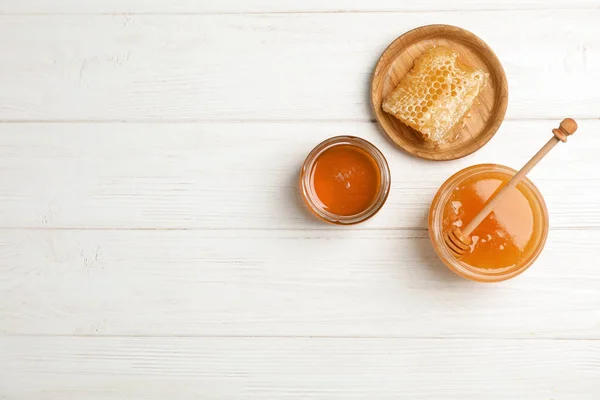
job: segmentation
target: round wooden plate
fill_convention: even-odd
[[[376,66],[372,81],[371,96],[376,118],[382,128],[392,141],[410,153],[419,157],[435,160],[450,160],[460,158],[472,153],[487,143],[496,132],[504,118],[508,101],[508,87],[505,73],[497,57],[485,42],[470,32],[454,26],[444,25],[429,25],[414,29],[402,35],[389,45],[380,58]],[[470,111],[471,117],[464,119],[464,126],[456,127],[456,139],[440,146],[424,141],[418,133],[382,109],[382,103],[385,98],[398,84],[405,75],[413,66],[414,60],[434,45],[446,46],[456,51],[463,63],[489,73],[489,80],[487,86],[479,95]]]

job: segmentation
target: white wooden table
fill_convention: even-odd
[[[244,0],[0,0],[0,399],[157,399],[600,399],[600,0],[453,0],[390,1]],[[387,142],[373,121],[368,96],[371,72],[384,47],[403,32],[429,23],[449,23],[475,32],[495,50],[507,72],[511,92],[506,120],[492,142],[462,161],[436,163],[413,158]],[[519,168],[566,115],[577,119],[581,128],[567,145],[561,145],[530,175],[545,196],[552,222],[547,246],[537,263],[522,276],[504,283],[485,285],[459,279],[441,265],[430,246],[425,216],[436,189],[452,172],[475,163],[491,161]],[[393,187],[385,208],[372,220],[350,229],[327,226],[308,215],[299,198],[297,183],[300,164],[315,144],[335,134],[355,134],[373,142],[389,157]]]

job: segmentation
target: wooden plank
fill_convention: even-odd
[[[518,278],[499,284],[474,283],[455,276],[438,261],[425,232],[421,231],[192,231],[56,231],[2,230],[0,234],[0,322],[0,334],[149,335],[258,335],[441,337],[466,338],[600,338],[600,272],[596,261],[600,239],[600,231],[553,231],[541,257],[531,269]]]
[[[510,87],[509,119],[572,116],[594,118],[599,116],[600,98],[594,85],[600,78],[600,9],[576,10],[490,11],[450,13],[429,12],[409,13],[278,14],[272,15],[198,15],[0,16],[0,88],[0,120],[9,121],[163,121],[250,120],[330,120],[367,121],[372,118],[368,93],[372,70],[385,47],[400,34],[412,28],[434,22],[458,25],[479,34],[496,51],[506,70]]]
[[[279,1],[275,0],[255,0],[251,2],[240,0],[206,0],[201,2],[194,0],[179,0],[166,2],[159,0],[105,0],[101,1],[61,0],[0,0],[0,13],[79,13],[86,14],[109,13],[256,13],[269,12],[280,13],[303,12],[336,12],[381,11],[395,12],[402,11],[435,11],[480,10],[500,10],[597,8],[598,4],[596,0],[577,0],[568,2],[564,0],[528,0],[524,1],[514,0],[505,1],[499,0],[456,0],[451,3],[441,0],[425,0],[417,2],[386,0],[379,0],[366,2],[358,0],[330,0],[326,1],[310,0]]]
[[[412,157],[394,147],[372,123],[186,124],[1,124],[0,132],[0,227],[56,228],[267,229],[330,229],[308,213],[300,197],[298,185],[299,170],[306,155],[318,143],[328,137],[340,134],[358,135],[376,144],[388,158],[392,174],[392,189],[386,205],[374,219],[350,229],[370,229],[425,228],[429,205],[440,185],[453,173],[472,164],[494,162],[520,168],[545,142],[559,121],[523,121],[505,123],[489,144],[472,156],[452,162],[430,162]],[[550,211],[552,228],[600,227],[600,181],[594,168],[600,149],[600,120],[580,121],[580,131],[565,145],[560,145],[530,175],[543,193]]]
[[[81,399],[99,400],[119,398],[138,399],[257,399],[396,399],[400,398],[454,400],[482,398],[489,399],[557,399],[596,400],[600,395],[600,341],[461,340],[349,339],[305,338],[144,338],[2,337],[0,341],[0,362],[3,372],[0,378],[0,394],[6,398],[58,400]]]

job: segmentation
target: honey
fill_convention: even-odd
[[[464,228],[484,206],[488,200],[512,178],[514,171],[506,167],[489,164],[470,167],[454,175],[440,188],[430,211],[430,234],[438,255],[453,270],[463,276],[474,280],[493,281],[507,279],[522,272],[537,258],[543,247],[547,235],[548,221],[546,209],[543,199],[531,181],[525,180],[509,191],[505,197],[471,234],[472,243],[470,252],[459,261],[453,258],[446,250],[441,233],[455,227]]]
[[[466,263],[481,268],[502,268],[511,267],[518,264],[532,253],[535,242],[534,238],[540,235],[540,226],[534,219],[531,202],[533,201],[529,192],[517,187],[508,192],[504,198],[484,221],[471,234],[472,241],[471,250],[462,260]],[[469,178],[453,190],[445,206],[442,227],[443,231],[456,227],[461,227],[473,219],[491,197],[497,191],[512,178],[505,174],[497,172],[485,172]]]
[[[312,212],[325,221],[338,224],[352,224],[364,221],[374,215],[383,205],[388,195],[391,181],[388,165],[381,152],[370,143],[360,138],[349,136],[339,136],[327,140],[316,146],[304,162],[301,175],[301,188],[304,201]]]
[[[325,151],[317,158],[312,175],[312,181],[316,194],[324,209],[334,214],[345,216],[359,214],[368,208],[374,200],[380,185],[379,170],[373,158],[362,149],[349,145],[339,145],[330,148]]]
[[[391,114],[407,125],[420,132],[424,139],[439,144],[446,142],[450,137],[453,127],[457,126],[471,108],[476,98],[487,84],[488,74],[463,64],[458,59],[458,53],[448,47],[438,46],[429,49],[422,55],[416,59],[412,70],[403,78],[399,84],[385,99],[382,105],[384,111]]]

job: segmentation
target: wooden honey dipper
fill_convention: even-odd
[[[514,175],[511,180],[486,203],[484,207],[466,226],[462,231],[457,227],[450,229],[443,234],[444,240],[448,248],[454,257],[458,259],[466,255],[470,248],[472,241],[470,235],[493,210],[496,206],[512,188],[516,187],[522,180],[538,163],[559,141],[566,142],[568,136],[572,135],[577,129],[577,124],[572,118],[566,118],[561,122],[559,127],[552,130],[554,136]]]

